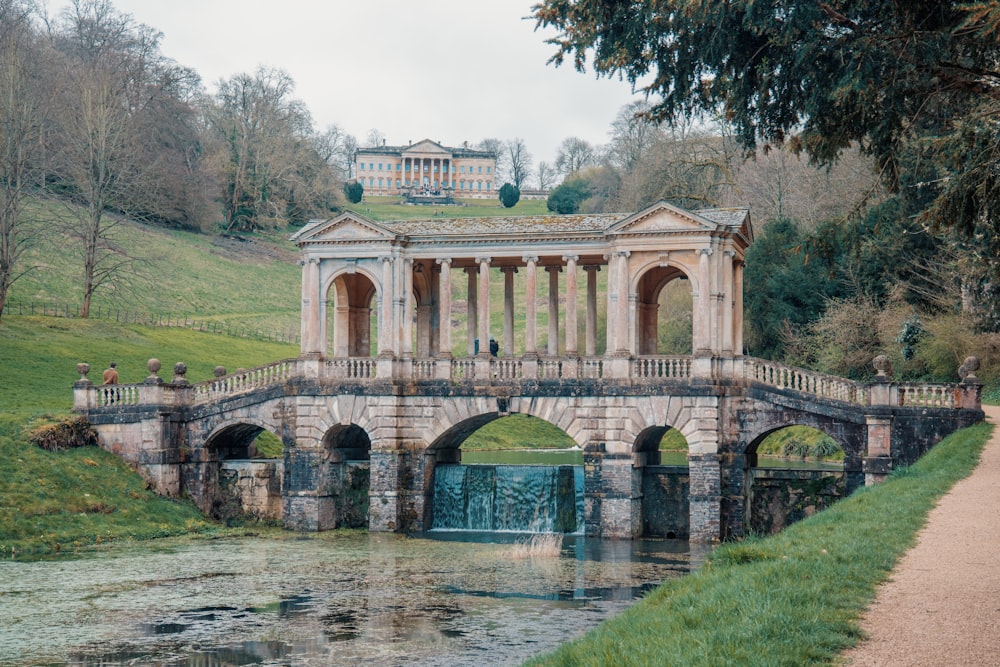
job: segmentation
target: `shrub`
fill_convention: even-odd
[[[363,185],[357,181],[344,184],[344,191],[345,195],[351,203],[357,204],[362,201],[364,190]]]
[[[520,192],[518,187],[508,182],[503,185],[499,190],[499,200],[505,208],[510,208],[514,206],[518,203],[520,196]]]

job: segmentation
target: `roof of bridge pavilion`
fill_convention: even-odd
[[[696,231],[712,233],[723,232],[742,237],[746,246],[753,242],[753,234],[748,208],[723,208],[689,211],[664,202],[659,202],[641,211],[631,214],[584,214],[529,216],[413,219],[385,221],[375,221],[359,213],[348,211],[332,219],[311,221],[290,238],[300,246],[330,242],[337,243],[380,240],[415,241],[426,239],[440,239],[493,241],[507,238],[554,239],[591,239],[611,236],[687,234]],[[660,213],[668,213],[665,220]]]

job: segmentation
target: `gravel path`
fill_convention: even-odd
[[[889,580],[879,589],[875,602],[862,619],[862,627],[868,638],[844,655],[847,664],[857,666],[919,666],[1000,665],[1000,428],[996,428],[984,450],[981,462],[969,477],[957,483],[930,513],[927,525],[919,532],[917,544],[898,563]],[[1000,424],[1000,407],[984,406],[989,423]]]

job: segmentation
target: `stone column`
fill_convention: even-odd
[[[412,357],[413,353],[413,282],[414,260],[406,257],[403,261],[402,298],[402,310],[400,322],[401,330],[401,346],[400,357]]]
[[[597,278],[596,273],[601,270],[599,265],[587,265],[583,267],[587,275],[586,326],[585,339],[585,352],[586,356],[596,356],[597,304]]]
[[[738,260],[734,265],[734,353],[738,356],[743,356],[744,352],[744,318],[743,309],[744,305],[743,282],[744,262]]]
[[[306,260],[300,260],[299,264],[302,268],[302,277],[301,292],[302,296],[301,327],[302,334],[300,351],[303,355],[310,354],[319,354],[325,351],[325,346],[320,337],[320,293],[318,259],[313,258]]]
[[[477,267],[468,267],[464,269],[468,277],[467,290],[467,356],[475,356],[475,339],[477,335],[478,327],[477,323],[478,313]]]
[[[709,248],[704,248],[699,251],[698,288],[698,298],[695,306],[697,313],[695,320],[697,327],[694,335],[693,348],[695,355],[706,356],[711,354],[710,312],[711,306],[711,291],[709,265],[709,258],[713,251]]]
[[[393,299],[393,275],[392,271],[393,259],[390,255],[379,258],[382,262],[381,298],[379,318],[379,357],[393,356],[392,345]]]
[[[567,262],[566,297],[565,334],[565,354],[569,356],[578,356],[577,309],[577,264],[579,257],[575,255],[567,255],[562,258]]]
[[[517,267],[502,267],[501,271],[504,275],[504,322],[503,345],[503,356],[513,356],[514,352],[514,274],[518,271]]]
[[[630,351],[628,345],[629,333],[632,328],[628,320],[629,300],[629,278],[628,263],[629,251],[617,251],[619,268],[618,273],[618,297],[616,319],[616,328],[618,332],[618,338],[616,348],[616,356],[630,356]]]
[[[562,270],[560,266],[546,266],[545,269],[549,274],[548,318],[548,331],[547,354],[554,357],[558,355],[559,332],[558,313],[558,273]]]
[[[490,353],[489,346],[490,310],[489,273],[491,258],[486,256],[476,257],[479,268],[478,301],[478,335],[480,343],[479,354],[488,357]]]
[[[451,299],[452,295],[451,280],[451,258],[443,258],[436,260],[441,269],[439,284],[438,309],[438,341],[437,356],[451,358],[452,352],[451,329]]]
[[[723,356],[732,356],[734,352],[734,310],[735,306],[734,293],[734,260],[735,252],[727,249],[723,254],[722,318],[722,333],[721,347]]]
[[[526,292],[525,306],[526,310],[525,331],[525,356],[537,356],[536,315],[537,286],[536,279],[538,256],[524,256],[522,259],[526,262],[526,276],[525,280]]]

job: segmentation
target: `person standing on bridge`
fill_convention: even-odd
[[[116,367],[116,362],[112,361],[109,366],[109,368],[104,371],[102,377],[104,385],[115,385],[119,383],[119,376]]]
[[[497,341],[491,336],[489,342],[489,346],[490,354],[495,357],[498,355],[499,345]]]

